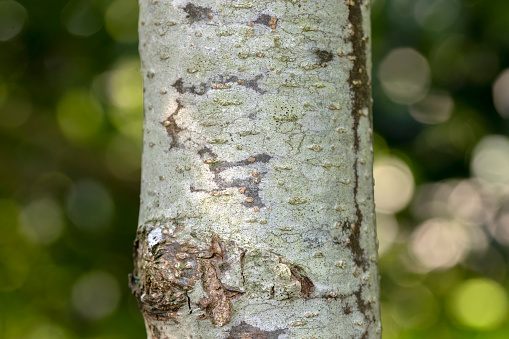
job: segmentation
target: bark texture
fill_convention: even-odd
[[[219,338],[228,339],[325,338],[380,338],[379,292],[372,175],[369,0],[140,0],[140,49],[144,82],[144,142],[141,203],[138,232],[135,244],[135,265],[131,286],[145,318],[149,339]]]

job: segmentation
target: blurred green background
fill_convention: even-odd
[[[142,318],[127,286],[127,274],[132,270],[131,249],[137,224],[141,147],[142,95],[137,48],[137,2],[133,0],[0,0],[0,339],[144,338],[145,333]],[[509,338],[508,292],[509,227],[509,0],[376,0],[372,2],[373,36],[373,76],[376,197],[379,233],[384,339],[428,338],[443,339],[457,338],[494,339]]]

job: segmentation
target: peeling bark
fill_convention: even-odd
[[[144,80],[144,143],[140,215],[135,247],[135,267],[129,283],[144,315],[148,339],[215,338],[269,339],[286,338],[381,338],[372,172],[369,21],[369,0],[332,1],[276,0],[229,1],[209,0],[140,0],[140,50]]]

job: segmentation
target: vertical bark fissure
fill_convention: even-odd
[[[362,0],[352,0],[352,4],[348,6],[349,10],[349,19],[351,26],[352,36],[350,40],[352,46],[353,66],[349,75],[349,82],[353,97],[352,112],[351,112],[354,123],[353,127],[355,160],[353,165],[354,171],[354,199],[356,219],[355,226],[352,227],[350,241],[347,245],[353,252],[356,265],[366,270],[368,263],[364,250],[360,244],[360,234],[363,221],[363,215],[359,203],[358,193],[359,187],[359,148],[360,144],[359,125],[362,117],[370,114],[370,100],[371,96],[370,87],[369,76],[366,69],[367,62],[366,51],[366,38],[363,31]]]

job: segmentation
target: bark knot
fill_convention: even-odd
[[[148,225],[144,230],[138,232],[135,244],[135,266],[134,271],[130,277],[130,286],[137,299],[140,308],[147,319],[158,320],[176,320],[179,311],[183,308],[190,307],[188,292],[193,290],[195,283],[201,281],[206,297],[201,300],[201,305],[205,312],[205,318],[210,318],[215,325],[222,326],[228,322],[231,316],[232,303],[237,298],[241,296],[243,292],[228,290],[221,282],[219,278],[220,265],[226,258],[226,248],[217,236],[212,236],[209,247],[198,247],[193,241],[177,240],[183,227],[174,220],[170,220],[165,226]],[[171,232],[166,226],[170,224]]]

